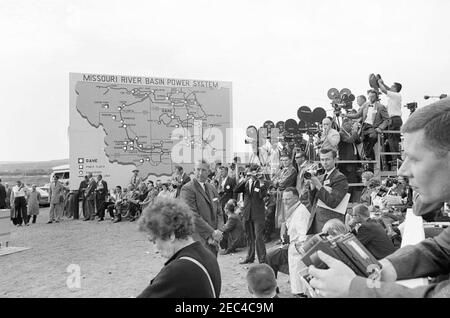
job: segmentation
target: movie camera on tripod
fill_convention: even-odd
[[[338,116],[341,114],[342,109],[343,109],[347,110],[352,109],[352,104],[355,99],[354,93],[353,95],[351,91],[351,90],[347,88],[344,88],[339,91],[339,90],[335,88],[332,88],[328,90],[327,95],[330,100],[331,100],[331,104],[334,110],[335,115]]]

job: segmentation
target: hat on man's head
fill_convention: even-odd
[[[139,170],[138,169],[135,169],[131,171],[134,172],[136,171],[139,172]]]

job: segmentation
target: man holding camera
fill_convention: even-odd
[[[244,199],[243,216],[246,232],[248,236],[249,249],[245,260],[240,263],[242,264],[253,263],[255,258],[255,244],[256,246],[256,252],[260,263],[266,263],[266,250],[264,240],[265,210],[264,200],[263,200],[267,193],[267,187],[263,180],[263,175],[258,172],[259,166],[254,164],[250,168],[250,170],[246,178],[239,183],[234,190],[235,194],[239,193],[243,193]]]
[[[364,157],[367,159],[375,160],[374,146],[377,142],[377,134],[381,133],[385,129],[386,129],[389,123],[389,116],[385,106],[380,103],[379,100],[378,92],[374,90],[369,90],[369,101],[359,108],[358,112],[355,114],[342,114],[342,118],[348,118],[353,119],[362,118],[361,137],[363,144]]]
[[[332,128],[332,119],[328,117],[325,117],[322,121],[322,133],[319,140],[316,144],[316,147],[319,149],[324,148],[329,149],[329,148],[334,150],[337,151],[338,145],[340,141],[340,136],[338,131]]]
[[[305,178],[310,178],[309,183],[310,191],[309,195],[312,208],[308,229],[308,234],[313,234],[320,233],[325,223],[331,219],[336,218],[344,222],[344,215],[331,209],[337,208],[348,192],[348,184],[347,179],[339,170],[335,168],[335,164],[337,155],[336,151],[330,149],[322,148],[319,155],[322,166],[325,170],[325,175],[316,177],[313,171],[305,175]],[[324,208],[325,204],[328,208]],[[324,205],[319,203],[319,202],[324,203]]]
[[[289,187],[294,187],[296,182],[297,172],[293,166],[293,163],[290,156],[286,154],[283,154],[280,159],[282,167],[272,180],[274,185],[277,190],[276,212],[275,221],[275,225],[278,229],[283,221],[284,223],[284,206],[282,202],[282,194],[285,189]]]
[[[321,252],[317,255],[330,269],[322,270],[310,265],[309,272],[314,278],[309,282],[320,296],[329,297],[450,297],[450,282],[449,278],[439,283],[410,288],[394,283],[398,280],[449,274],[450,270],[450,226],[436,237],[427,239],[415,245],[405,246],[379,262],[382,264],[381,281],[376,281],[357,276],[352,270],[341,262]],[[405,160],[397,174],[408,177],[412,188],[418,192],[424,203],[446,202],[450,200],[450,134],[450,98],[446,98],[418,110],[412,114],[402,128],[404,139]]]

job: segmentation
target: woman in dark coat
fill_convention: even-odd
[[[221,289],[221,276],[219,267],[216,257],[199,242],[194,241],[192,237],[193,229],[193,216],[188,206],[180,200],[163,198],[155,200],[153,204],[146,208],[138,222],[140,230],[147,233],[149,240],[155,244],[156,248],[167,261],[162,269],[137,298],[219,298]]]

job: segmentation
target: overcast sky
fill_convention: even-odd
[[[69,122],[68,72],[115,74],[231,81],[233,85],[234,126],[244,128],[250,124],[260,125],[267,119],[278,121],[296,117],[297,107],[304,105],[331,108],[326,93],[330,87],[349,88],[356,94],[364,93],[368,87],[368,74],[380,73],[388,84],[397,81],[403,83],[403,103],[415,101],[424,106],[423,94],[437,95],[450,92],[450,28],[448,23],[450,4],[448,0],[402,1],[270,0],[221,0],[148,1],[116,0],[98,1],[86,0],[46,1],[0,0],[0,23],[2,46],[0,51],[1,125],[2,147],[0,161],[29,161],[68,158],[69,151],[67,130]],[[405,119],[409,113],[405,108]]]

